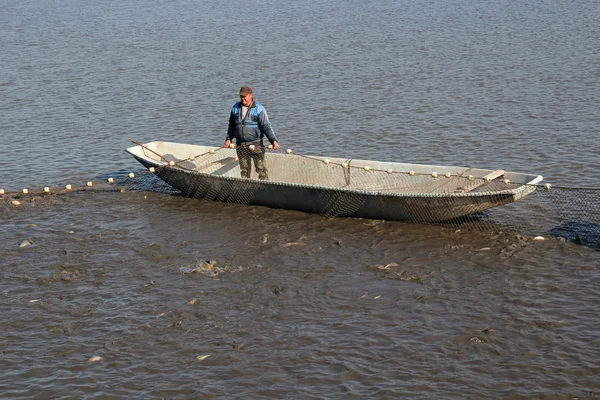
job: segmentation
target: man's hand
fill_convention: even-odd
[[[227,139],[224,143],[223,148],[229,148],[231,144],[231,140]]]
[[[276,141],[274,142],[273,143],[273,149],[276,150],[280,148],[280,147],[277,141]]]

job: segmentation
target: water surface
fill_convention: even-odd
[[[127,190],[25,198],[19,207],[0,199],[0,341],[0,397],[5,398],[514,398],[589,398],[599,395],[599,251],[554,238],[540,242],[518,232],[476,232],[393,222],[328,218],[296,212],[200,201],[163,193]],[[15,190],[76,185],[142,169],[124,150],[135,141],[161,140],[219,146],[224,140],[229,111],[241,86],[248,83],[268,111],[282,146],[301,154],[493,168],[541,174],[554,185],[598,187],[599,7],[590,1],[477,2],[472,0],[430,1],[231,2],[177,1],[7,1],[3,1],[0,21],[0,129],[1,135],[0,188]]]

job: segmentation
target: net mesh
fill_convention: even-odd
[[[250,149],[221,149],[197,146],[188,155],[175,151],[157,152],[140,144],[136,157],[151,170],[137,175],[124,173],[114,178],[114,183],[96,184],[70,188],[46,188],[25,194],[21,192],[6,193],[0,189],[0,199],[9,200],[1,204],[5,211],[18,200],[41,195],[67,194],[76,191],[95,191],[142,190],[197,198],[203,200],[251,205],[259,205],[296,210],[319,214],[326,217],[362,217],[380,220],[396,220],[483,232],[502,232],[526,235],[550,235],[600,250],[600,188],[574,188],[535,184],[535,175],[525,176],[508,172],[452,167],[401,164],[347,159],[330,159],[278,152],[250,151]],[[240,157],[247,157],[250,162],[249,178],[242,178],[240,170]],[[257,160],[262,177],[257,172]]]
[[[412,165],[412,170],[396,171],[397,164],[356,160],[329,159],[277,152],[254,151],[239,149],[214,149],[182,159],[169,154],[161,154],[162,160],[172,163],[155,169],[154,174],[180,191],[182,195],[204,200],[245,204],[265,205],[317,213],[326,217],[360,217],[406,221],[414,223],[434,224],[457,229],[467,229],[479,231],[510,231],[522,234],[550,234],[600,250],[600,189],[557,187],[544,185],[511,182],[516,175],[502,171],[483,178],[480,170],[463,168]],[[242,157],[250,158],[250,178],[241,178],[239,164]],[[265,163],[269,182],[260,179],[256,166]]]

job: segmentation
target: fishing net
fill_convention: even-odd
[[[253,205],[266,205],[315,213],[328,217],[361,217],[405,221],[413,223],[433,224],[456,229],[466,229],[484,232],[503,231],[535,235],[550,234],[600,250],[600,189],[558,187],[547,184],[517,183],[511,179],[521,175],[500,171],[490,174],[485,170],[438,166],[410,165],[408,170],[397,170],[398,164],[348,159],[327,159],[291,153],[237,148],[239,149],[213,149],[181,159],[171,154],[160,154],[161,162],[172,164],[154,168],[154,174],[180,191],[182,195],[204,200]],[[250,160],[249,179],[240,175],[239,160],[244,157]],[[268,181],[260,179],[256,169],[256,163],[265,165]]]
[[[191,154],[182,154],[166,147],[160,152],[140,144],[138,158],[150,170],[136,176],[121,176],[107,188],[85,187],[81,190],[114,190],[119,187],[129,190],[144,190],[188,196],[203,200],[251,205],[262,205],[315,213],[327,217],[359,217],[402,221],[484,232],[512,232],[525,235],[552,235],[600,250],[600,188],[572,188],[537,184],[539,177],[507,172],[454,167],[401,164],[404,170],[398,170],[400,164],[349,159],[328,159],[297,154],[290,152],[245,148],[229,149],[192,146]],[[248,161],[250,167],[243,178],[240,169],[240,158]],[[17,198],[24,195],[12,193],[1,197]]]

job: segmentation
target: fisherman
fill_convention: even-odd
[[[265,147],[263,141],[264,135],[268,138],[274,149],[279,149],[279,145],[265,109],[262,105],[254,100],[252,89],[248,86],[242,86],[239,93],[240,101],[233,105],[230,115],[227,136],[225,141],[223,147],[229,148],[234,137],[236,142],[241,175],[244,178],[250,178],[250,174],[253,160],[259,179],[264,180],[268,180],[268,175],[267,166],[265,160]]]

